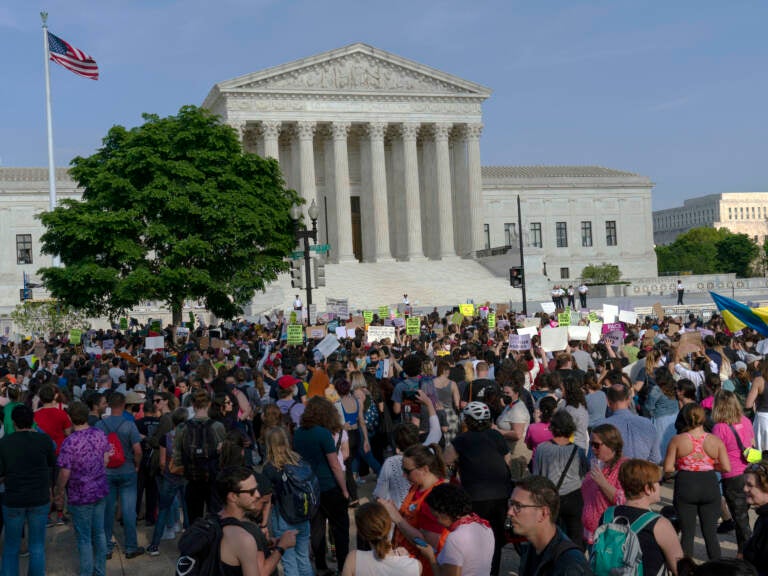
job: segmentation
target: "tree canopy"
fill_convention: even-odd
[[[47,230],[42,237],[42,252],[60,257],[64,267],[42,268],[41,274],[52,295],[71,307],[113,317],[146,300],[162,300],[172,309],[175,323],[180,321],[184,299],[200,299],[219,317],[230,318],[242,312],[243,306],[288,266],[284,259],[295,245],[290,207],[299,200],[295,192],[285,189],[278,163],[243,151],[235,130],[204,109],[186,105],[174,116],[142,115],[146,123],[129,130],[121,126],[112,127],[95,155],[74,158],[70,172],[83,191],[82,200],[64,200],[59,207],[40,216]]]
[[[664,274],[683,272],[690,272],[694,274],[733,273],[741,277],[750,276],[751,266],[759,250],[756,244],[745,234],[734,234],[724,228],[717,229],[705,227],[692,229],[682,234],[670,245],[656,247],[659,273]]]
[[[584,281],[593,284],[606,284],[615,283],[620,280],[621,274],[619,266],[603,262],[601,265],[588,265],[582,270],[581,277]]]

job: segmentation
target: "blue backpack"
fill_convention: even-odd
[[[305,461],[301,461],[296,465],[288,464],[279,471],[280,480],[274,484],[273,489],[275,496],[275,503],[282,518],[289,524],[298,524],[309,520],[317,509],[319,505],[320,487],[317,477],[311,467]]]

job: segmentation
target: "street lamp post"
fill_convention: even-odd
[[[299,205],[295,204],[291,207],[290,214],[295,223],[295,237],[299,242],[303,241],[303,255],[305,267],[306,299],[307,311],[312,303],[312,285],[311,260],[309,240],[311,239],[316,245],[317,241],[317,227],[316,223],[319,215],[319,209],[314,199],[308,209],[308,214],[313,225],[311,230],[306,229],[306,225],[300,223],[302,211]]]

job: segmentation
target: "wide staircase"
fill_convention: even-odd
[[[458,259],[434,261],[326,264],[326,287],[312,289],[312,299],[319,312],[326,310],[326,298],[348,299],[350,312],[365,309],[373,309],[383,305],[394,306],[401,302],[406,292],[413,307],[451,306],[471,300],[477,304],[488,301],[495,303],[520,302],[520,290],[511,288],[506,278],[497,277],[475,261]],[[245,315],[250,318],[265,314],[277,309],[287,310],[291,308],[296,294],[300,294],[302,300],[306,305],[306,291],[292,288],[289,274],[284,274],[262,294],[257,294]]]

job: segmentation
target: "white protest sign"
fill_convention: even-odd
[[[552,352],[565,350],[568,344],[568,327],[544,328],[541,331],[541,344],[543,349],[548,352]]]
[[[589,326],[570,326],[568,329],[568,336],[569,340],[586,341],[589,333]]]
[[[767,352],[768,354],[768,339],[765,339],[758,342],[755,347],[757,352],[761,355],[766,355]]]
[[[332,354],[340,345],[338,340],[334,334],[329,334],[313,349],[321,354],[326,358]]]
[[[109,351],[114,350],[114,339],[107,339],[103,340],[102,345],[104,351]]]
[[[636,324],[637,320],[637,314],[633,311],[621,310],[618,317],[619,321],[627,324],[632,325]]]
[[[395,338],[395,328],[392,326],[368,326],[367,341],[369,343],[380,341],[388,338],[393,342]]]
[[[86,347],[85,350],[86,353],[98,356],[102,355],[102,348],[98,347]]]
[[[595,344],[599,342],[602,334],[602,330],[603,322],[590,322],[589,327],[590,343]]]
[[[152,337],[146,337],[145,342],[145,349],[155,350],[164,348],[164,336],[154,336]]]
[[[518,351],[531,349],[531,336],[527,334],[523,335],[517,334],[509,334],[509,349]]]
[[[405,325],[405,318],[401,317],[397,317],[392,319],[392,324],[397,327],[404,327]]]
[[[617,305],[603,304],[603,319],[604,323],[614,323],[619,313],[619,309]]]
[[[621,346],[624,342],[624,333],[620,331],[613,331],[608,333],[603,336],[605,342],[609,344],[612,347],[617,348]]]
[[[523,326],[528,327],[540,327],[541,322],[540,318],[533,317],[535,318],[525,318],[523,322]]]
[[[530,326],[528,327],[518,328],[517,330],[517,334],[520,335],[536,336],[538,333],[538,327],[534,326]]]
[[[552,314],[555,312],[556,308],[554,302],[544,302],[540,304],[540,305],[543,311],[548,314]]]
[[[347,338],[348,334],[347,329],[343,326],[340,326],[336,327],[335,331],[337,338]],[[348,337],[354,337],[354,329],[350,331],[352,335]]]
[[[191,330],[187,327],[177,327],[176,330],[176,336],[179,337],[186,337],[189,335],[190,331]]]

